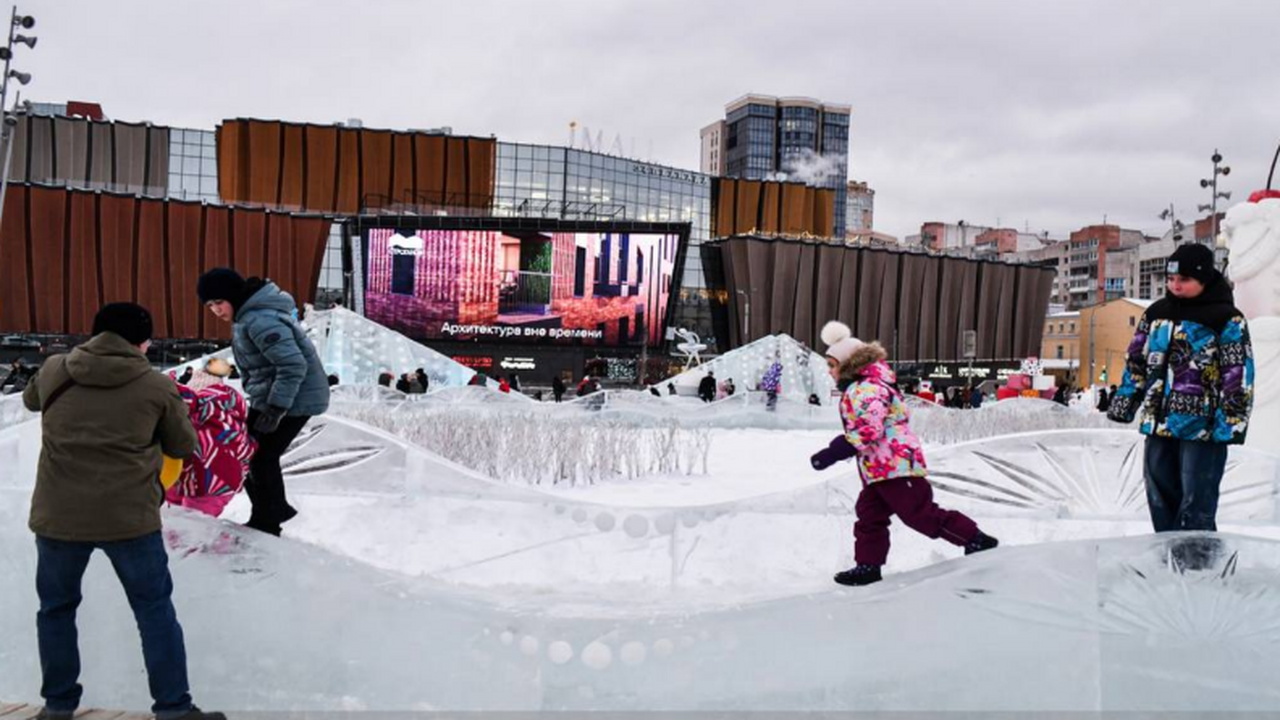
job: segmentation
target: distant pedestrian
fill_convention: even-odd
[[[415,371],[415,376],[416,392],[423,394],[429,392],[430,384],[429,378],[424,368],[419,367]]]
[[[715,399],[717,388],[715,377],[713,371],[708,371],[699,382],[699,386],[698,393],[703,402],[711,402]]]
[[[396,390],[402,393],[409,394],[412,390],[411,382],[407,373],[402,373],[396,382],[395,387]]]
[[[560,403],[566,391],[566,386],[561,376],[557,374],[558,375],[553,376],[551,388],[554,400],[556,403]]]

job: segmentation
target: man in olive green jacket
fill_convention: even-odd
[[[190,698],[183,635],[172,602],[172,583],[160,527],[162,453],[184,459],[197,448],[197,436],[173,382],[152,369],[145,355],[153,329],[148,310],[130,302],[104,305],[95,318],[93,338],[68,354],[50,357],[22,394],[27,409],[42,413],[42,446],[29,521],[38,549],[37,589],[40,600],[37,625],[45,707],[40,716],[48,720],[71,720],[82,696],[76,622],[82,578],[94,549],[104,550],[123,586],[139,627],[156,720],[220,720],[220,713],[200,713]]]

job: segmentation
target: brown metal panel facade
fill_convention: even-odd
[[[388,195],[392,204],[414,204],[416,155],[414,151],[413,136],[406,133],[395,133],[392,137],[393,142],[392,155],[394,159],[394,165]]]
[[[996,319],[998,307],[999,277],[990,264],[982,264],[978,282],[979,286],[977,312],[979,320],[977,331],[977,346],[978,358],[987,359],[996,357]]]
[[[26,159],[26,175],[29,181],[36,183],[54,183],[53,166],[54,147],[53,142],[53,118],[47,117],[31,117],[28,123],[28,130]]]
[[[93,122],[88,124],[89,142],[90,147],[88,151],[89,172],[88,188],[93,189],[106,189],[112,186],[113,161],[114,153],[114,134],[110,123]]]
[[[247,212],[237,209],[232,216],[233,240],[233,249],[236,261],[236,268],[246,277],[267,275],[267,252],[266,215],[259,213]]]
[[[739,181],[737,189],[736,208],[734,216],[734,232],[751,234],[757,232],[762,187],[762,183],[747,181]]]
[[[840,260],[842,264],[840,279],[838,309],[836,316],[831,318],[845,323],[851,328],[855,328],[858,320],[859,282],[860,263],[865,253],[860,249],[845,249],[841,254]]]
[[[361,208],[380,208],[385,207],[392,202],[390,195],[393,168],[392,135],[389,131],[377,131],[365,130],[360,133],[361,143],[361,176],[362,180],[361,201]]]
[[[246,180],[248,152],[247,144],[245,138],[247,122],[242,120],[226,120],[215,130],[215,140],[217,149],[218,181],[219,197],[226,202],[245,202],[249,196],[248,185]]]
[[[139,208],[136,246],[138,250],[135,269],[136,302],[149,309],[152,315],[156,337],[170,337],[172,330],[169,308],[169,293],[165,279],[169,266],[166,260],[169,250],[165,230],[165,202],[149,202],[144,200],[139,202]]]
[[[67,294],[65,273],[68,269],[66,226],[68,207],[68,193],[56,188],[32,187],[28,213],[28,235],[31,258],[33,300],[37,327],[56,333],[66,332],[65,319]]]
[[[297,210],[303,207],[304,188],[307,176],[304,149],[305,127],[294,124],[283,124],[283,140],[282,165],[280,188],[280,204],[283,208]]]
[[[115,170],[113,178],[113,189],[130,194],[141,195],[144,191],[146,184],[147,140],[147,130],[146,126],[120,123],[114,123]]]
[[[784,242],[772,243],[773,260],[770,270],[772,288],[770,301],[769,324],[767,332],[784,332],[794,337],[798,334],[794,322],[795,314],[797,278],[800,267],[800,257],[802,246],[796,243]]]
[[[765,233],[774,234],[781,232],[781,212],[782,184],[770,182],[764,184],[761,218],[761,232]]]
[[[18,183],[27,182],[27,160],[29,144],[30,123],[34,118],[24,115],[17,118],[17,123],[13,128],[10,140],[12,146],[8,178],[11,183]]]
[[[897,309],[900,301],[899,278],[901,263],[904,256],[898,253],[876,253],[884,256],[884,264],[882,270],[882,284],[879,299],[879,314],[876,336],[886,348],[891,348],[897,331]]]
[[[814,347],[818,337],[818,329],[814,316],[814,290],[817,283],[816,263],[817,247],[809,244],[801,245],[796,280],[795,296],[792,323],[794,338],[810,347]]]
[[[1013,357],[1013,342],[1016,300],[1015,290],[1016,280],[1016,268],[1008,265],[995,265],[994,268],[1000,277],[996,333],[996,357]]]
[[[5,203],[4,221],[0,228],[0,309],[0,329],[11,332],[31,332],[34,326],[34,314],[31,306],[30,275],[27,233],[27,211],[29,188],[23,185],[13,185],[8,188]]]
[[[767,242],[750,242],[745,244],[750,284],[747,288],[750,300],[750,316],[747,343],[768,334],[771,318],[772,289],[775,277],[774,268],[774,258],[775,244]]]
[[[170,155],[169,157],[170,136],[169,129],[165,127],[147,126],[147,140],[146,161],[144,179],[144,194],[151,197],[166,197],[168,192]]]
[[[203,252],[200,265],[202,270],[219,267],[234,267],[235,264],[231,256],[231,228],[230,224],[231,210],[226,207],[212,205],[205,207],[203,235]],[[230,339],[229,325],[216,319],[203,307],[199,313],[200,322],[199,337],[222,340]]]
[[[417,179],[416,188],[420,202],[440,204],[445,203],[445,181],[446,137],[434,135],[415,135],[414,140]]]
[[[351,214],[359,211],[362,198],[360,178],[360,130],[342,127],[339,131],[339,145],[337,181],[337,200],[335,209],[337,212]]]
[[[725,178],[718,178],[713,186],[713,220],[712,237],[724,237],[732,235],[735,222],[736,181]]]
[[[469,163],[468,178],[468,207],[488,207],[493,200],[497,142],[495,139],[467,138]]]
[[[805,186],[793,183],[783,184],[782,195],[782,212],[780,220],[781,231],[786,234],[797,235],[808,230],[805,222],[805,212],[809,207]]]
[[[937,358],[942,361],[955,361],[958,357],[960,314],[960,295],[963,289],[964,267],[965,261],[954,258],[942,258],[941,281],[939,301]]]
[[[53,171],[49,181],[56,182],[60,179],[64,183],[73,187],[84,187],[85,167],[87,159],[87,126],[82,122],[78,122],[65,118],[54,118],[52,132],[53,156]],[[80,136],[77,143],[77,133]]]
[[[275,206],[280,202],[281,157],[283,128],[281,123],[251,120],[247,124],[247,141],[250,160],[248,164],[248,188],[249,196],[246,201],[255,204]]]
[[[454,205],[464,203],[468,186],[467,179],[467,168],[468,160],[466,152],[466,142],[464,138],[448,137],[446,141],[445,180],[445,204]]]
[[[941,266],[939,262],[927,258],[920,287],[920,319],[918,353],[920,360],[933,361],[939,359],[938,344],[938,312],[940,272]]]
[[[868,342],[878,339],[878,324],[880,309],[883,299],[881,295],[884,271],[885,253],[875,252],[865,252],[858,250],[861,256],[859,272],[856,283],[858,302],[856,320],[851,326],[855,337]],[[846,277],[846,285],[850,280]]]
[[[200,337],[200,314],[203,310],[197,296],[196,285],[202,267],[200,247],[202,232],[202,208],[200,204],[184,202],[170,202],[165,205],[168,213],[167,258],[167,290],[171,310],[168,337],[189,338]]]
[[[896,340],[890,339],[894,345],[889,350],[893,358],[900,362],[914,362],[920,359],[919,348],[919,337],[921,324],[922,290],[926,265],[930,262],[926,255],[907,254],[900,257],[899,261],[902,267],[898,307],[897,332]]]
[[[332,212],[336,210],[338,142],[338,131],[336,127],[309,126],[305,127],[305,159],[306,175],[304,181],[304,195],[302,201],[303,208]]]
[[[129,196],[103,194],[100,199],[99,214],[100,251],[102,255],[101,267],[103,295],[103,303],[135,301],[135,245],[139,199]]]
[[[264,277],[268,277],[286,290],[297,287],[294,276],[293,240],[290,219],[286,214],[270,213],[267,217],[267,234],[269,239],[267,243],[267,262]]]
[[[814,339],[817,340],[822,326],[829,321],[841,319],[840,312],[841,282],[844,256],[849,252],[844,248],[828,245],[815,246],[815,264],[816,286],[814,293],[814,324],[815,328]]]
[[[734,276],[737,283],[731,300],[737,308],[738,321],[735,328],[739,338],[739,345],[750,342],[751,333],[749,322],[753,301],[750,291],[753,279],[750,271],[749,252],[750,242],[743,240],[732,242],[731,249],[731,261],[735,270]],[[753,307],[758,314],[760,308],[758,304]]]
[[[66,333],[85,335],[91,332],[93,318],[98,308],[103,304],[99,284],[99,262],[97,212],[100,195],[87,193],[74,193],[70,195],[71,208],[69,234],[69,257],[68,316]]]

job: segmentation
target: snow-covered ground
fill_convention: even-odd
[[[228,710],[409,710],[674,709],[721,710],[1280,710],[1274,676],[1280,669],[1280,532],[1276,457],[1237,449],[1224,485],[1221,550],[1206,570],[1181,573],[1167,563],[1172,536],[1151,536],[1133,453],[1140,438],[1127,429],[1001,434],[963,444],[932,443],[927,450],[941,502],[967,511],[1003,545],[974,558],[895,525],[886,582],[857,590],[834,586],[829,577],[852,562],[852,504],[860,485],[851,464],[815,473],[807,458],[831,439],[832,430],[760,430],[755,419],[712,430],[707,475],[672,474],[578,485],[501,483],[370,426],[330,416],[317,419],[288,459],[290,499],[301,511],[280,540],[240,529],[248,504],[239,497],[221,520],[166,510],[179,616],[184,622],[197,701]],[[3,700],[38,702],[39,671],[34,648],[34,547],[25,525],[39,427],[27,422],[0,434],[0,688]],[[87,705],[140,709],[148,706],[135,630],[107,563],[100,558],[90,567],[81,619]]]

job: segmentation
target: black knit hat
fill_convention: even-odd
[[[202,304],[217,300],[229,301],[234,305],[238,305],[244,293],[246,286],[246,280],[234,270],[229,268],[215,268],[203,274],[198,280],[197,292]]]
[[[1215,266],[1215,259],[1213,250],[1208,246],[1197,243],[1189,243],[1178,247],[1168,260],[1167,269],[1167,275],[1179,275],[1195,279],[1205,286],[1210,284],[1219,277],[1220,273]]]
[[[124,302],[106,304],[99,310],[94,319],[92,334],[96,336],[104,332],[112,332],[134,345],[140,345],[152,338],[153,326],[151,315],[147,309],[137,304]]]

